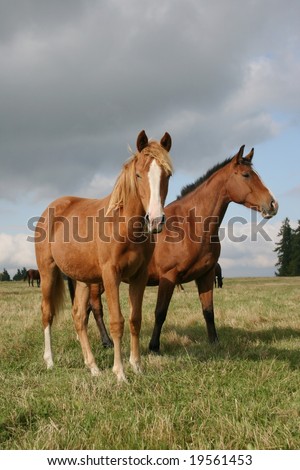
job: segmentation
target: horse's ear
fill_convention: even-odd
[[[162,138],[160,142],[161,146],[168,152],[170,151],[172,144],[172,140],[170,135],[167,131]]]
[[[139,134],[137,138],[137,143],[136,143],[138,151],[141,152],[148,144],[148,138],[144,130],[142,130]]]
[[[250,163],[251,163],[254,153],[254,148],[252,148],[248,155],[246,155],[243,159],[249,162]]]
[[[239,152],[233,157],[233,159],[235,164],[241,164],[243,160],[243,156],[245,145],[242,145],[240,148]]]

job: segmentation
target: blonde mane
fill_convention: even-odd
[[[172,175],[173,169],[169,154],[157,141],[152,141],[139,153],[133,154],[124,165],[122,170],[116,182],[110,197],[109,205],[106,214],[108,214],[112,211],[124,207],[129,199],[138,197],[136,181],[136,173],[135,169],[137,160],[144,157],[145,161],[145,166],[149,160],[149,159],[154,158],[157,162],[164,170],[168,175]]]

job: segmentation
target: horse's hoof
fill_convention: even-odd
[[[150,343],[149,346],[149,352],[152,353],[156,354],[160,354],[160,346],[155,344]]]
[[[116,374],[117,378],[118,385],[119,384],[128,384],[128,381],[124,373],[120,373],[122,374]]]
[[[209,338],[209,343],[213,345],[217,345],[219,344],[219,340],[217,336],[213,336],[215,337]]]
[[[102,341],[102,346],[106,349],[113,348],[114,346],[113,342],[110,340],[104,340],[106,341]]]
[[[140,363],[139,362],[131,361],[131,360],[129,361],[134,372],[134,373],[138,375],[143,373],[143,371]]]
[[[47,370],[51,370],[53,368],[54,364],[52,359],[45,357],[44,356],[44,360],[46,364]]]
[[[90,369],[91,373],[92,376],[96,376],[95,377],[100,375],[100,371],[97,366],[95,366]]]
[[[113,368],[113,371],[117,378],[117,380],[119,384],[124,383],[128,383],[127,379],[124,373],[124,370],[122,369]]]

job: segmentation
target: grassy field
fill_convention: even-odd
[[[185,285],[185,292],[175,292],[161,339],[162,354],[158,356],[148,354],[148,344],[152,329],[156,288],[147,288],[144,303],[144,315],[141,338],[144,374],[136,377],[128,367],[129,344],[128,322],[124,339],[128,384],[118,385],[112,371],[113,351],[103,349],[98,340],[98,334],[92,318],[89,327],[89,337],[99,366],[103,372],[100,377],[92,378],[84,366],[80,346],[75,335],[71,317],[69,300],[53,328],[53,344],[55,368],[47,372],[43,360],[43,338],[40,314],[40,289],[28,287],[26,283],[0,283],[0,449],[299,449],[300,443],[300,278],[254,278],[250,279],[225,279],[224,288],[215,290],[215,315],[221,345],[213,346],[208,344],[204,323],[194,284]],[[127,286],[122,286],[123,315],[128,319]]]

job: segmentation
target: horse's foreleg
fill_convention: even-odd
[[[85,365],[90,369],[92,375],[99,375],[100,372],[96,364],[94,356],[91,350],[87,334],[87,306],[89,299],[89,292],[90,294],[89,286],[84,283],[77,281],[74,301],[72,311],[73,319],[76,330],[81,346],[84,358]]]
[[[209,342],[213,343],[218,341],[218,338],[215,326],[214,317],[213,292],[213,287],[215,276],[214,269],[208,273],[204,276],[196,280],[196,284],[198,289],[199,297],[202,307],[203,314],[206,322],[208,336]]]
[[[104,291],[104,288],[102,284],[92,284],[90,287],[90,305],[100,334],[103,346],[108,348],[113,347],[113,343],[108,334],[103,318],[103,307],[101,299],[101,296]]]
[[[149,345],[149,350],[155,352],[159,352],[160,346],[160,337],[162,326],[165,321],[168,309],[174,290],[176,282],[172,280],[165,278],[161,278],[159,285],[157,300],[155,311],[155,322],[153,331],[151,339]]]
[[[142,373],[141,364],[141,360],[139,342],[139,338],[141,326],[142,316],[142,307],[143,297],[145,289],[148,276],[147,270],[143,270],[143,272],[139,272],[135,278],[130,284],[129,289],[129,293],[130,307],[131,309],[129,321],[130,324],[131,342],[130,363],[135,373]]]
[[[121,343],[124,330],[124,318],[121,312],[119,297],[119,288],[121,280],[114,266],[108,265],[102,269],[103,282],[110,316],[110,332],[113,340],[114,348],[114,359],[113,372],[116,374],[118,381],[126,381],[123,365],[121,347]]]

